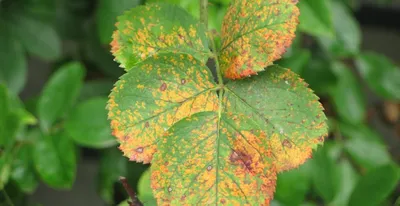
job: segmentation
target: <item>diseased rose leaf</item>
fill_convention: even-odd
[[[205,64],[190,55],[184,54],[163,53],[165,54],[155,55],[137,65],[120,79],[116,84],[110,96],[108,104],[109,116],[113,133],[121,144],[120,148],[124,153],[128,157],[132,160],[139,162],[149,163],[156,149],[156,144],[160,139],[165,131],[176,122],[195,113],[205,111],[215,111],[217,108],[217,96],[215,92],[216,85],[212,80],[212,76]]]
[[[225,77],[232,79],[236,79],[243,78],[264,70],[265,67],[272,65],[273,61],[280,59],[286,50],[291,44],[295,34],[296,27],[298,23],[299,10],[295,4],[298,1],[288,0],[233,0],[224,18],[221,36],[222,40],[222,44],[219,57],[221,69]]]
[[[312,150],[322,143],[327,131],[326,118],[316,95],[308,88],[306,83],[291,71],[277,66],[273,66],[261,75],[241,81],[230,82],[224,87],[219,110],[215,111],[198,113],[184,119],[172,126],[157,145],[157,151],[152,162],[152,186],[159,205],[176,205],[185,204],[212,205],[216,204],[239,205],[268,205],[273,196],[275,189],[277,173],[298,167],[311,157]]]
[[[169,52],[190,54],[205,63],[208,59],[210,55],[210,51],[208,48],[208,42],[205,29],[202,25],[183,9],[177,6],[159,3],[157,4],[149,4],[145,6],[139,6],[128,11],[118,18],[117,29],[113,35],[112,52],[116,59],[126,70],[130,70],[134,65],[156,54]]]

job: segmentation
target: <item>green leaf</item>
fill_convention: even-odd
[[[150,170],[146,170],[142,175],[138,183],[138,197],[140,201],[146,205],[156,205],[156,200],[154,197],[151,186],[151,179]]]
[[[103,44],[109,44],[111,41],[115,23],[117,22],[117,16],[121,15],[125,11],[137,6],[141,3],[141,0],[121,0],[117,1],[113,0],[100,0],[96,12],[96,17],[98,33],[100,40]]]
[[[77,62],[73,62],[64,65],[54,74],[52,75],[50,79],[46,84],[39,100],[38,105],[38,116],[40,121],[41,127],[44,131],[48,131],[55,121],[68,111],[77,98],[79,94],[81,87],[84,75],[84,66]]]
[[[23,88],[25,84],[26,78],[26,71],[27,65],[23,48],[19,40],[13,34],[10,27],[1,19],[0,20],[0,63],[0,84],[4,83],[13,93],[18,94]]]
[[[340,171],[340,180],[339,184],[340,186],[336,195],[332,202],[328,205],[341,206],[347,206],[351,194],[358,180],[359,176],[351,164],[348,160],[345,159],[340,162],[338,166]]]
[[[315,190],[318,195],[323,198],[324,202],[329,202],[333,200],[333,199],[339,191],[339,185],[340,187],[339,181],[340,176],[339,169],[336,164],[336,162],[332,155],[330,155],[330,151],[334,146],[334,144],[326,144],[323,148],[316,151],[313,155],[312,164],[313,162],[312,173],[312,179]]]
[[[327,130],[325,122],[326,118],[316,97],[298,76],[288,70],[275,66],[260,75],[240,81],[229,82],[222,90],[218,112],[213,111],[197,113],[178,122],[168,130],[157,144],[157,152],[154,157],[151,168],[152,176],[152,187],[159,204],[174,204],[197,203],[201,205],[226,203],[241,205],[245,203],[252,205],[267,204],[273,197],[277,173],[295,168],[302,164],[310,157],[313,148],[322,142]]]
[[[200,11],[199,3],[198,1],[194,1],[178,0],[146,0],[146,3],[164,3],[173,4],[178,6],[186,10],[189,14],[197,19],[199,19],[200,15],[199,9]],[[210,20],[209,23],[211,22]],[[210,16],[210,13],[209,14]]]
[[[310,188],[311,179],[311,161],[301,166],[297,169],[292,170],[279,174],[278,177],[275,196],[275,199],[286,205],[300,205],[305,199],[307,193]]]
[[[1,148],[3,148],[7,151],[13,147],[16,139],[16,136],[20,129],[21,123],[21,119],[18,113],[18,111],[14,103],[13,95],[9,93],[7,89],[4,85],[0,84],[0,141],[0,155],[1,153]],[[6,156],[8,155],[3,155]]]
[[[298,5],[300,12],[299,21],[300,19],[299,29],[302,31],[315,36],[324,36],[329,38],[333,38],[335,34],[334,33],[332,15],[330,1],[324,0],[309,0],[307,1],[300,1]]]
[[[205,31],[202,25],[185,11],[179,7],[173,5],[163,4],[149,4],[145,6],[139,6],[125,13],[118,18],[117,31],[113,33],[112,52],[117,60],[126,70],[130,70],[134,65],[152,56],[166,52],[183,53],[189,54],[197,58],[204,63],[208,60],[210,53],[208,46],[208,42]]]
[[[337,78],[330,68],[330,62],[325,59],[317,57],[312,57],[314,58],[311,58],[308,64],[303,71],[301,75],[314,91],[318,94],[326,94],[333,89],[337,81]]]
[[[8,114],[9,112],[9,102],[8,91],[4,84],[0,84],[0,146],[4,146],[6,141],[6,131],[8,128],[6,127]]]
[[[232,79],[243,78],[264,70],[265,67],[272,65],[273,61],[280,59],[293,40],[298,22],[299,10],[294,3],[297,1],[286,0],[277,2],[248,0],[233,0],[224,18],[221,34],[222,44],[219,54],[219,60],[221,69],[225,77]]]
[[[76,108],[70,113],[68,118],[65,123],[65,127],[66,131],[73,140],[78,144],[82,146],[93,148],[104,148],[112,146],[116,144],[115,138],[111,134],[110,123],[107,119],[107,109],[106,111],[107,98],[103,97],[97,97],[78,104]]]
[[[384,98],[394,100],[400,100],[400,68],[398,67],[386,57],[382,55],[375,53],[371,52],[367,52],[358,56],[356,61],[357,67],[361,75],[371,89],[377,94]]]
[[[33,155],[34,165],[36,170],[38,174],[44,182],[51,187],[59,189],[70,189],[75,181],[77,159],[76,154],[75,147],[72,141],[63,133],[59,133],[54,135],[40,135],[34,145],[33,151]]]
[[[37,187],[39,183],[34,171],[32,155],[32,146],[30,145],[22,145],[17,154],[15,159],[13,161],[12,168],[11,179],[15,181],[21,190],[25,193],[33,193]]]
[[[359,180],[350,198],[349,205],[354,206],[373,206],[378,205],[388,197],[393,191],[398,183],[400,177],[398,167],[392,164],[391,164],[381,166],[370,171],[364,176]]]
[[[5,147],[1,154],[0,159],[0,190],[3,190],[5,186],[8,182],[11,174],[13,154],[15,153],[15,148],[13,147]]]
[[[127,162],[125,158],[121,156],[120,151],[115,148],[109,148],[111,149],[104,150],[101,155],[98,177],[98,191],[100,195],[107,203],[112,204],[114,199],[114,189],[113,185],[118,181],[120,176],[126,175],[127,170],[126,165],[127,167]]]
[[[56,24],[55,26],[62,39],[69,40],[74,40],[80,43],[85,34],[85,30],[87,27],[86,21],[94,21],[93,13],[94,2],[78,0],[57,0],[56,14]],[[96,31],[91,37],[97,40],[99,38]],[[53,1],[55,0],[48,0]]]
[[[101,97],[108,96],[114,84],[111,80],[102,79],[100,80],[96,80],[86,81],[83,85],[80,93],[80,97],[78,99],[82,101],[85,100],[87,100],[96,97]]]
[[[361,30],[356,20],[353,16],[350,10],[342,3],[338,1],[333,1],[331,2],[333,14],[332,15],[336,36],[336,38],[332,39],[324,37],[318,37],[318,41],[321,46],[332,55],[340,57],[345,57],[355,55],[359,52],[361,43]]]
[[[379,166],[390,163],[391,161],[391,157],[386,146],[383,142],[383,138],[376,132],[365,126],[353,126],[346,124],[341,123],[339,126],[340,131],[342,132],[343,136],[347,137],[345,144],[345,149],[350,156],[354,159],[354,161],[367,171]]]
[[[57,3],[59,3],[58,1],[50,0],[22,0],[21,3],[23,2],[24,6],[24,12],[25,12],[30,15],[44,21],[51,23],[53,23],[55,19],[57,11],[58,13],[59,11],[56,7]]]
[[[227,5],[226,6],[230,4],[232,0],[210,0],[210,2],[215,3],[219,3],[223,5]]]
[[[278,65],[279,65],[283,67],[291,69],[294,72],[298,74],[300,74],[304,71],[303,70],[311,58],[311,52],[305,49],[301,49],[297,51],[296,51],[290,56],[279,61]]]
[[[51,25],[47,24],[28,16],[24,15],[18,15],[13,18],[13,24],[15,27],[16,34],[22,44],[27,50],[30,54],[36,55],[48,61],[54,60],[58,59],[61,55],[61,41],[57,33]]]
[[[216,84],[211,82],[213,78],[206,65],[190,55],[178,54],[161,54],[156,57],[151,57],[139,64],[122,76],[115,86],[110,96],[108,104],[109,116],[113,133],[121,144],[120,147],[126,156],[132,160],[139,162],[149,163],[157,147],[156,144],[162,134],[172,125],[179,120],[198,112],[205,111],[215,111],[217,108],[217,97],[214,92]],[[141,75],[137,75],[139,71]]]
[[[366,104],[365,97],[362,90],[361,86],[359,82],[354,75],[350,68],[343,64],[335,61],[332,65],[332,70],[336,76],[338,80],[337,85],[333,89],[330,94],[334,104],[335,109],[340,117],[347,122],[354,124],[358,124],[363,122],[366,117]]]
[[[93,21],[87,30],[83,44],[85,54],[85,58],[94,65],[94,66],[105,74],[112,77],[119,77],[124,73],[124,69],[120,67],[118,63],[114,59],[112,55],[109,50],[110,50],[109,45],[105,46],[101,44],[99,38],[98,39],[95,26]]]

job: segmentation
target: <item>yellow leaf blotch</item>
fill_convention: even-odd
[[[172,52],[191,54],[203,62],[207,62],[210,53],[204,27],[200,24],[184,10],[179,7],[167,4],[159,3],[161,4],[150,4],[136,7],[126,12],[118,18],[117,31],[114,32],[111,51],[122,67],[128,70],[140,62],[159,53]],[[165,16],[166,12],[175,14]],[[180,18],[175,18],[175,15],[180,16]]]
[[[228,125],[223,122],[219,122],[217,113],[213,112],[195,114],[185,119],[175,125],[159,144],[160,150],[155,156],[152,166],[152,186],[159,205],[213,205],[217,204],[236,205],[268,205],[273,196],[276,179],[276,170],[271,162],[271,158],[265,159],[260,152],[264,146],[260,144],[265,136],[258,136],[248,131],[244,131],[239,134]]]
[[[109,112],[108,116],[111,121],[111,126],[114,134],[120,143],[120,148],[130,160],[139,162],[150,163],[154,154],[157,150],[157,143],[167,130],[178,121],[199,112],[208,111],[216,111],[218,108],[218,101],[217,96],[214,90],[216,86],[212,81],[212,76],[206,67],[191,55],[166,53],[158,55],[157,58],[150,58],[139,64],[135,67],[135,71],[130,71],[126,74],[122,76],[115,86],[109,98],[108,107]],[[141,75],[137,75],[137,71],[143,71]],[[192,70],[188,70],[191,66]]]
[[[292,42],[298,22],[299,10],[295,5],[296,1],[286,0],[233,0],[224,18],[221,35],[222,39],[222,47],[219,58],[222,71],[225,77],[232,79],[240,79],[264,70],[264,68],[270,65],[276,60],[280,59]]]

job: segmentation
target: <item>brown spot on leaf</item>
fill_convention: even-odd
[[[252,158],[248,155],[246,153],[238,151],[239,152],[233,151],[232,150],[232,154],[230,156],[230,160],[233,164],[237,164],[245,166],[248,170],[251,170]]]
[[[172,192],[173,189],[170,187],[168,187],[168,192]]]
[[[136,150],[136,152],[141,153],[143,153],[144,149],[143,147],[138,147]]]
[[[145,125],[146,128],[149,128],[149,122],[146,122]]]
[[[186,82],[186,80],[184,79],[183,80],[182,78],[181,83],[183,86]]]
[[[288,148],[292,148],[292,146],[291,142],[287,139],[286,139],[284,140],[283,140],[282,144],[283,146]]]
[[[208,171],[211,171],[212,170],[212,166],[210,164],[207,168]]]
[[[129,136],[127,135],[124,136],[124,141],[127,141],[129,138]]]
[[[225,199],[221,199],[220,202],[221,204],[225,204],[226,202],[226,200]]]
[[[160,86],[160,91],[165,91],[167,89],[167,85],[168,84],[164,83]]]

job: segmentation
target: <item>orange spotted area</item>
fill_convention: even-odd
[[[192,17],[184,10],[177,6],[160,3],[136,7],[126,12],[118,18],[117,29],[113,35],[113,40],[111,43],[112,48],[111,50],[116,59],[125,70],[130,70],[134,65],[154,55],[167,52],[182,53],[190,54],[203,62],[206,62],[210,54],[208,47],[208,43],[205,29]]]
[[[171,126],[178,121],[195,113],[206,111],[217,111],[218,101],[215,91],[216,86],[213,82],[211,74],[204,64],[191,55],[166,53],[154,56],[135,66],[135,70],[130,71],[121,77],[110,94],[108,105],[109,112],[108,116],[111,121],[111,126],[114,134],[120,143],[120,149],[133,161],[150,163],[152,157],[157,150],[157,143]]]
[[[289,70],[276,66],[272,66],[265,72],[253,78],[228,83],[223,89],[222,106],[217,112],[203,112],[184,119],[174,125],[158,144],[159,148],[152,163],[152,186],[159,205],[269,205],[275,190],[277,173],[298,167],[311,157],[313,149],[323,142],[323,138],[327,135],[326,118],[317,97],[297,75]]]
[[[276,171],[270,159],[262,157],[260,151],[264,145],[250,145],[246,139],[260,142],[261,137],[248,133],[242,138],[236,135],[236,131],[223,122],[219,122],[217,112],[209,112],[194,115],[176,124],[171,130],[169,135],[160,144],[160,151],[156,154],[151,168],[152,176],[151,184],[159,205],[258,205],[268,205],[273,196],[276,179]]]
[[[226,106],[224,109],[233,127],[260,130],[264,132],[266,136],[266,140],[263,144],[268,147],[265,153],[273,159],[278,172],[295,168],[304,163],[312,154],[312,150],[322,143],[324,138],[328,132],[326,121],[322,106],[319,102],[317,97],[302,79],[296,74],[287,69],[280,68],[279,66],[271,66],[267,71],[250,79],[232,82],[225,87],[226,92],[223,101]]]
[[[219,59],[221,70],[226,78],[235,79],[240,79],[252,75],[264,70],[264,68],[270,65],[276,60],[280,59],[292,42],[298,22],[299,10],[296,6],[297,1],[289,0],[233,0],[224,18],[222,29],[222,44]]]

